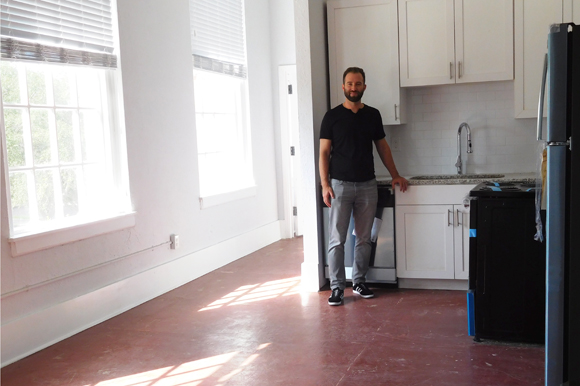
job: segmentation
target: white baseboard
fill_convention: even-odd
[[[448,290],[455,290],[468,291],[468,280],[459,280],[437,279],[416,279],[398,278],[399,288],[414,289],[425,289]]]
[[[3,367],[14,362],[139,305],[251,253],[281,239],[280,225],[278,221],[267,225],[165,264],[87,294],[12,321],[1,326],[1,366]]]
[[[291,222],[288,220],[281,220],[279,221],[280,225],[281,238],[286,239],[293,238]]]

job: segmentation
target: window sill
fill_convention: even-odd
[[[200,197],[200,209],[204,209],[215,206],[249,197],[256,196],[257,192],[256,186],[252,186],[250,187],[230,192],[203,197]]]
[[[43,232],[28,234],[12,237],[9,240],[13,257],[19,256],[53,247],[70,243],[103,234],[135,226],[135,222],[136,212],[126,214],[82,224],[75,225]]]

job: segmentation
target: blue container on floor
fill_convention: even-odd
[[[475,323],[474,300],[474,290],[468,290],[467,295],[467,305],[468,327],[468,335],[470,336],[474,336],[475,334]]]

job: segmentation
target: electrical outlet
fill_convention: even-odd
[[[170,243],[171,241],[170,248],[173,249],[178,249],[180,245],[179,235],[175,234],[171,234],[170,237]]]
[[[391,146],[392,150],[397,151],[399,150],[399,136],[397,135],[392,135],[391,138]]]

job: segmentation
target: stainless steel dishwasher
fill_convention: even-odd
[[[369,267],[366,277],[368,283],[397,283],[395,260],[395,247],[394,216],[395,198],[390,185],[378,185],[378,202],[375,217],[380,220],[380,226],[374,229],[378,229],[376,242],[372,242],[372,248]],[[351,219],[347,239],[345,243],[345,264],[347,280],[352,280],[352,269],[354,253],[355,237],[352,233],[354,228],[353,220],[351,215]],[[328,250],[328,225],[329,209],[321,200],[323,209],[323,231],[324,235],[323,252],[325,268],[325,277],[329,279],[327,254]]]

